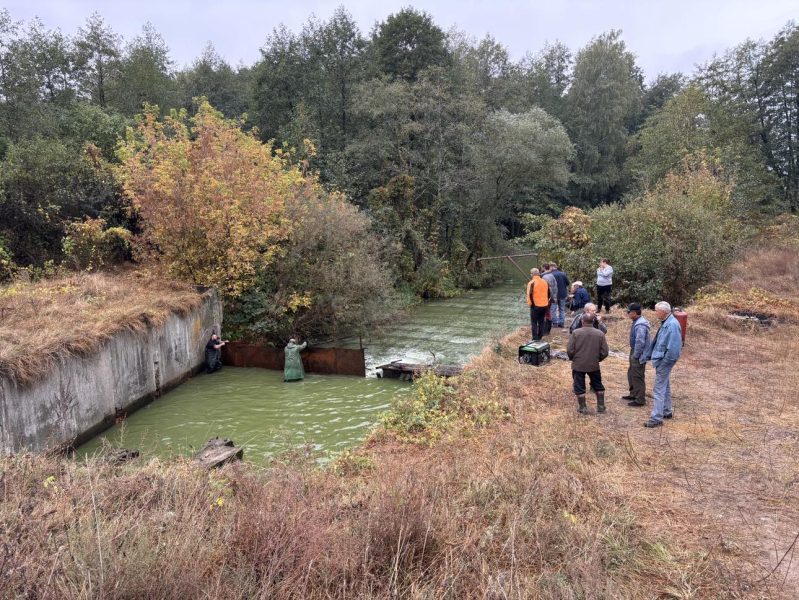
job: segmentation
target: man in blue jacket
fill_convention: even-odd
[[[661,325],[646,355],[651,360],[656,372],[655,381],[653,390],[654,404],[650,418],[643,426],[651,428],[661,426],[664,419],[670,419],[673,415],[672,399],[670,385],[670,373],[680,356],[682,347],[682,338],[680,324],[672,314],[671,305],[663,300],[655,305],[655,311]]]
[[[642,306],[638,303],[631,303],[625,311],[632,322],[629,339],[630,351],[628,372],[627,372],[629,391],[628,395],[621,397],[628,402],[628,406],[645,406],[645,383],[646,355],[650,340],[650,323],[642,314]]]

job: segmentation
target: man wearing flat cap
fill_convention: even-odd
[[[644,406],[646,389],[645,380],[645,373],[650,335],[650,323],[642,314],[642,306],[638,303],[630,303],[626,310],[627,315],[632,322],[629,339],[630,348],[629,359],[629,365],[627,374],[629,389],[629,393],[622,398],[628,401],[628,406]]]

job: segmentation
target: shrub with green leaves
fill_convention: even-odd
[[[11,252],[7,249],[5,240],[0,235],[0,282],[10,280],[16,269]]]
[[[106,221],[101,218],[67,224],[62,246],[66,261],[74,268],[80,270],[95,270],[107,265],[123,262],[130,254],[130,247],[132,236],[131,232],[126,229],[119,227],[106,228]]]
[[[734,217],[731,200],[731,185],[717,177],[703,161],[692,165],[686,164],[681,172],[669,174],[656,188],[625,204],[602,206],[587,213],[575,208],[566,209],[559,219],[528,217],[527,224],[531,231],[528,238],[539,252],[559,261],[560,266],[575,279],[582,279],[589,288],[593,286],[597,264],[601,258],[608,258],[614,269],[613,286],[613,300],[622,303],[637,301],[649,306],[664,298],[676,305],[683,303],[699,288],[717,276],[730,261],[742,230]]]
[[[428,371],[416,379],[410,394],[400,394],[395,397],[389,410],[381,416],[380,422],[384,428],[396,434],[401,438],[407,438],[424,434],[428,437],[435,437],[447,428],[453,416],[447,409],[447,403],[453,394],[453,388],[448,385],[445,379],[436,375],[433,371]]]

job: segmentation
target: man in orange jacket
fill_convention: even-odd
[[[532,334],[532,338],[535,342],[541,340],[544,334],[544,324],[546,312],[549,307],[550,292],[547,282],[541,278],[538,268],[533,268],[531,271],[531,280],[527,283],[526,297],[527,303],[530,308]]]

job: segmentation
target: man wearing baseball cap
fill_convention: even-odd
[[[629,339],[630,348],[628,374],[629,394],[621,398],[629,401],[628,406],[644,406],[646,389],[645,380],[645,373],[647,358],[647,351],[650,341],[650,323],[642,314],[642,306],[638,303],[630,303],[625,312],[632,322]]]

